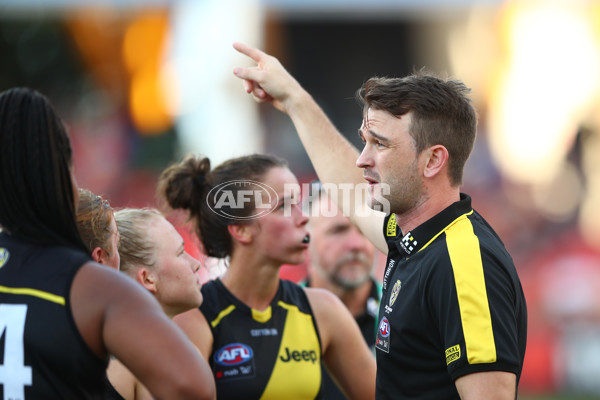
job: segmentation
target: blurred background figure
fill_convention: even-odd
[[[171,162],[189,152],[199,152],[218,162],[244,151],[270,152],[288,160],[301,184],[316,177],[287,117],[273,110],[255,107],[241,92],[231,70],[244,58],[231,51],[231,42],[242,40],[278,57],[303,86],[314,95],[336,125],[355,145],[361,146],[355,131],[361,122],[353,92],[369,75],[404,76],[415,66],[448,72],[473,88],[473,100],[480,114],[477,143],[465,170],[466,189],[475,199],[474,205],[494,227],[514,257],[530,308],[529,339],[519,396],[557,394],[599,397],[600,323],[598,308],[600,257],[600,162],[600,11],[599,1],[570,2],[561,0],[413,0],[333,1],[274,0],[134,1],[0,0],[0,52],[0,89],[24,84],[45,92],[67,122],[74,152],[75,174],[80,185],[101,194],[116,208],[153,206],[158,174]],[[196,247],[197,239],[182,225],[176,224],[190,254],[209,265],[199,272],[203,281],[221,273]],[[297,280],[305,278],[306,268],[282,269],[282,273]],[[553,302],[569,298],[558,309]],[[587,343],[584,357],[580,357],[582,343]],[[358,47],[363,57],[352,56]],[[557,252],[562,259],[547,256]]]
[[[76,216],[77,226],[85,245],[86,245],[93,260],[118,270],[120,262],[118,247],[120,237],[114,215],[113,210],[108,201],[86,189],[80,188]]]
[[[309,277],[301,284],[310,287],[327,289],[339,297],[355,319],[370,349],[374,352],[375,335],[381,290],[381,286],[373,276],[376,259],[379,253],[369,241],[342,213],[331,199],[318,181],[312,181],[309,186],[309,192],[303,199],[303,207],[310,220],[307,226],[311,236],[307,266]],[[346,399],[326,372],[323,389],[324,400]]]

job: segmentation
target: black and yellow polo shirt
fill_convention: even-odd
[[[386,217],[383,229],[389,251],[383,279],[383,294],[380,308],[376,347],[377,351],[377,399],[459,399],[453,380],[466,374],[483,371],[508,371],[520,376],[525,354],[527,318],[525,298],[514,263],[497,235],[489,225],[471,206],[471,198],[461,193],[461,199],[412,231],[405,234],[399,231],[394,213]]]

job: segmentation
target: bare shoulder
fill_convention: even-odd
[[[198,308],[194,308],[178,315],[173,318],[173,320],[177,326],[181,329],[206,359],[209,357],[212,349],[213,339],[211,328],[203,313]]]
[[[312,308],[314,313],[321,312],[330,312],[335,311],[341,307],[345,309],[345,307],[339,298],[329,291],[325,289],[321,288],[314,288],[306,287],[304,289]]]
[[[160,307],[154,298],[132,279],[112,269],[93,262],[88,262],[83,265],[75,275],[70,292],[70,305],[75,323],[84,340],[95,354],[101,358],[106,357],[108,352],[104,344],[103,334],[106,317],[111,313],[126,310],[133,313],[137,310],[145,310],[162,314]]]
[[[330,344],[335,340],[336,332],[347,329],[351,329],[357,324],[348,310],[337,296],[325,289],[319,288],[305,288],[321,338],[323,350],[326,351]]]

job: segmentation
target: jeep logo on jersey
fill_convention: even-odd
[[[208,193],[206,200],[209,207],[212,211],[221,216],[229,219],[240,220],[248,220],[262,217],[272,212],[277,206],[279,202],[279,197],[276,191],[268,185],[260,182],[249,180],[234,180],[222,183],[212,188]]]
[[[280,360],[284,362],[297,361],[295,362],[304,361],[310,361],[314,363],[318,360],[317,353],[313,350],[294,350],[290,351],[290,349],[286,346],[284,355],[280,355]]]
[[[232,366],[240,364],[248,361],[253,358],[253,353],[252,349],[248,346],[240,343],[233,343],[225,346],[220,349],[216,352],[214,356],[214,360],[217,364],[225,366]]]
[[[389,336],[390,334],[390,326],[389,322],[386,317],[383,317],[379,325],[378,331],[379,329],[379,334],[384,338]]]

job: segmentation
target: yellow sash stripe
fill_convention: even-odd
[[[235,310],[236,306],[232,304],[219,313],[217,317],[213,320],[212,320],[210,324],[214,328],[219,324],[222,319],[230,313]]]
[[[54,294],[39,290],[30,288],[13,288],[4,286],[0,286],[0,292],[21,295],[25,295],[37,297],[48,301],[56,303],[60,305],[65,305],[65,298]]]

